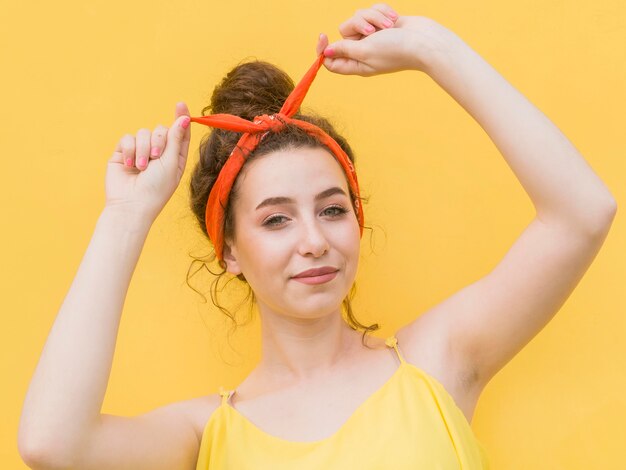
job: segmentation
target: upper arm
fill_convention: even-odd
[[[194,414],[200,414],[207,417],[217,406],[217,400],[212,396],[173,403],[160,407],[141,415],[130,417],[102,414],[99,425],[86,440],[87,443],[83,451],[72,463],[71,468],[78,468],[82,470],[186,470],[195,470],[200,443],[196,428]]]
[[[434,325],[431,330],[446,335],[441,349],[459,377],[466,381],[471,378],[473,387],[480,389],[537,334],[552,318],[568,298],[587,270],[601,247],[610,226],[591,235],[557,225],[551,225],[535,218],[519,237],[496,267],[487,275],[457,292],[405,327],[407,336],[412,341],[424,333],[418,333],[418,325]]]

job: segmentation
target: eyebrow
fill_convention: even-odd
[[[294,199],[286,197],[282,197],[271,197],[266,199],[257,206],[255,210],[258,210],[264,207],[273,205],[284,204],[291,204],[296,203]],[[315,196],[314,200],[317,201],[331,196],[335,194],[342,194],[347,197],[347,194],[341,188],[337,187],[332,187],[325,190]]]

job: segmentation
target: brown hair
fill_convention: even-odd
[[[202,115],[225,113],[252,120],[258,115],[278,113],[294,87],[294,83],[286,73],[272,64],[262,61],[255,60],[240,63],[231,70],[214,89],[211,99],[211,103],[202,110]],[[243,133],[214,128],[201,142],[199,149],[199,161],[192,171],[190,185],[190,205],[201,230],[209,241],[205,220],[205,214],[208,197],[221,169]],[[296,125],[288,125],[278,133],[269,133],[246,160],[241,172],[251,159],[277,151],[295,149],[305,147],[329,149]],[[214,249],[206,258],[198,258],[191,255],[194,259],[187,273],[187,284],[194,290],[189,283],[189,279],[204,267],[218,277],[212,282],[211,297],[214,305],[220,309],[237,326],[236,316],[217,302],[218,282],[226,272],[226,264],[222,261],[218,262],[222,272],[214,272],[206,267],[206,261],[216,261]],[[325,118],[311,114],[301,114],[300,111],[291,117],[314,124],[322,129],[338,143],[354,165],[354,155],[348,143]],[[353,330],[364,329],[362,340],[363,344],[367,333],[381,328],[377,323],[366,327],[356,319],[350,303],[356,291],[356,282],[342,303],[348,323]],[[233,240],[235,232],[234,220],[232,209],[234,202],[238,197],[236,181],[233,185],[225,211],[224,240]],[[247,286],[247,294],[243,301],[251,297],[250,312],[255,299],[254,294],[242,273],[235,276]],[[200,262],[200,267],[190,275],[193,266]],[[358,198],[367,202],[367,198]],[[251,320],[251,316],[244,324]]]

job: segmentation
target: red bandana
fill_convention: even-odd
[[[205,216],[205,220],[209,237],[213,243],[218,260],[223,261],[223,228],[226,204],[233,184],[246,159],[269,132],[279,132],[288,124],[297,125],[330,149],[343,168],[350,186],[362,236],[364,223],[363,213],[360,198],[357,176],[352,162],[336,141],[321,129],[313,124],[300,120],[291,118],[298,110],[317,72],[324,62],[324,56],[322,52],[286,100],[279,113],[269,115],[265,114],[255,117],[252,122],[238,116],[227,114],[216,114],[199,117],[191,117],[191,121],[213,127],[244,133],[231,153],[219,174],[209,196]]]

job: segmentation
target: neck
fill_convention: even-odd
[[[275,313],[261,307],[262,349],[262,358],[256,370],[274,381],[285,383],[298,383],[326,375],[343,362],[356,348],[361,340],[361,333],[351,329],[343,319],[339,309],[321,317],[304,319]]]

